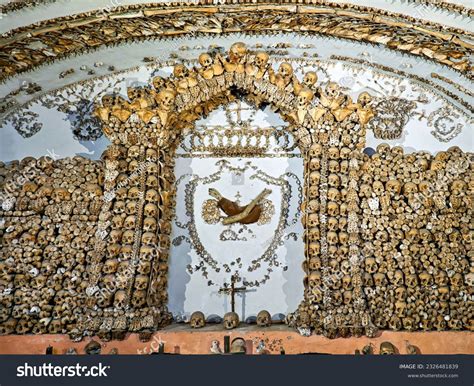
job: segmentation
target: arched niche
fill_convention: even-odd
[[[200,66],[192,69],[179,65],[175,66],[173,75],[168,78],[154,77],[152,87],[128,89],[128,101],[119,96],[104,96],[95,113],[103,122],[103,130],[112,143],[105,155],[105,195],[112,198],[102,207],[100,219],[109,219],[116,203],[115,194],[119,185],[126,206],[131,204],[134,217],[125,222],[126,229],[121,238],[121,247],[130,261],[124,280],[119,271],[116,281],[123,287],[115,294],[114,306],[118,311],[121,328],[149,328],[168,323],[171,317],[167,309],[168,265],[171,227],[170,222],[175,214],[176,202],[176,183],[174,171],[177,148],[186,134],[195,132],[197,120],[219,107],[238,101],[244,101],[258,108],[269,106],[288,123],[283,129],[290,133],[304,160],[304,167],[301,211],[305,247],[303,267],[307,275],[304,281],[304,298],[295,313],[288,314],[287,322],[305,330],[317,324],[336,329],[336,308],[328,304],[329,288],[314,288],[310,258],[320,258],[322,270],[330,271],[330,253],[339,243],[337,235],[327,229],[325,217],[339,214],[339,205],[332,201],[330,187],[339,185],[342,177],[353,191],[357,183],[358,158],[365,143],[365,125],[373,115],[370,95],[364,92],[354,103],[335,82],[321,87],[312,73],[298,80],[290,63],[281,63],[275,72],[269,64],[269,55],[264,52],[250,52],[243,43],[234,43],[227,54],[219,52],[201,54],[198,59]],[[348,218],[350,251],[346,257],[353,276],[360,276],[359,262],[349,258],[358,251],[357,222],[357,200],[350,194],[343,198],[346,202],[343,216]],[[101,287],[100,268],[106,260],[104,252],[107,241],[98,237],[91,263],[91,275],[88,290],[89,294]],[[360,326],[367,327],[370,321],[364,307],[360,280],[354,295],[354,314]],[[341,159],[347,160],[347,168],[342,176],[330,175],[330,162]],[[141,273],[139,283],[137,274],[145,260],[151,263],[149,275]],[[111,223],[99,222],[98,228],[106,234]],[[92,308],[95,304],[94,296],[89,296],[87,306]],[[157,227],[149,229],[150,218],[156,219]],[[309,312],[318,303],[318,312]],[[147,317],[140,321],[136,314]],[[252,146],[248,144],[242,147],[247,150]],[[116,226],[112,217],[112,227]]]
[[[245,286],[245,291],[236,294],[236,309],[242,320],[254,317],[265,308],[272,314],[286,314],[295,310],[303,297],[303,263],[305,258],[304,235],[301,212],[303,197],[304,173],[303,156],[292,136],[286,129],[287,123],[268,106],[260,109],[239,100],[220,107],[196,122],[194,130],[185,135],[177,149],[174,172],[176,180],[176,207],[172,227],[168,283],[169,309],[177,320],[185,319],[196,310],[202,310],[206,315],[215,314],[222,316],[231,309],[230,303],[231,297],[222,292],[226,285],[230,285],[232,275],[238,274],[237,287]],[[271,192],[264,199],[263,211],[258,219],[250,219],[241,223],[224,224],[225,213],[219,208],[217,199],[209,194],[208,189],[214,189],[226,199],[246,206],[266,188]]]

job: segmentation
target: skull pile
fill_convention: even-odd
[[[375,323],[379,328],[397,330],[474,330],[472,307],[474,289],[471,268],[473,259],[472,240],[472,203],[474,188],[472,154],[464,153],[456,146],[433,156],[424,152],[404,154],[403,149],[381,144],[372,158],[366,157],[361,169],[360,204],[364,214],[362,227],[363,231],[365,266],[364,285],[371,314]]]
[[[74,329],[84,300],[88,274],[86,269],[87,259],[101,206],[103,175],[100,163],[77,156],[56,161],[46,157],[36,159],[29,157],[20,162],[14,161],[2,168],[2,193],[6,195],[1,208],[3,243],[0,261],[0,289],[1,295],[0,320],[0,334],[49,333],[63,333]]]

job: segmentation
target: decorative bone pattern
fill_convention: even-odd
[[[425,153],[404,155],[402,149],[380,146],[372,159],[364,155],[366,123],[372,118],[371,97],[364,92],[355,103],[334,83],[308,91],[293,74],[291,66],[285,62],[275,71],[267,65],[264,55],[248,51],[244,43],[235,43],[225,57],[215,53],[204,57],[200,68],[191,70],[180,67],[169,79],[153,78],[153,87],[128,90],[128,100],[119,96],[105,96],[95,111],[103,123],[103,130],[112,143],[98,163],[77,157],[51,162],[29,158],[2,168],[3,187],[7,194],[2,201],[2,233],[4,246],[0,266],[2,298],[0,333],[67,332],[74,337],[97,333],[104,339],[119,336],[119,332],[158,328],[171,321],[167,308],[167,258],[170,224],[174,209],[174,153],[181,137],[193,127],[195,121],[220,105],[242,97],[257,105],[270,102],[290,124],[287,130],[293,134],[305,158],[305,214],[306,272],[304,300],[295,313],[288,315],[287,322],[293,326],[325,334],[330,337],[367,334],[372,336],[377,328],[472,329],[472,275],[469,271],[472,213],[472,156],[454,148],[433,158]],[[40,173],[26,174],[33,163],[40,168]],[[30,176],[26,183],[13,183],[22,175]]]

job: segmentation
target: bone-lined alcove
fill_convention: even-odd
[[[300,210],[303,198],[303,158],[291,135],[282,128],[288,124],[268,107],[260,111],[240,100],[209,113],[208,118],[196,121],[196,130],[184,138],[176,153],[175,173],[177,181],[176,214],[173,222],[169,269],[169,309],[177,319],[188,318],[193,311],[200,310],[207,315],[222,316],[231,309],[230,298],[222,290],[231,283],[231,276],[237,274],[241,285],[246,289],[236,296],[236,308],[242,320],[257,316],[260,311],[266,309],[273,315],[284,315],[295,310],[303,296],[303,278],[304,244]],[[224,223],[224,219],[231,215],[235,205],[244,208],[266,188],[270,191],[263,201],[263,206],[242,220]]]

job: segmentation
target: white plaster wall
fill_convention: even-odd
[[[209,274],[206,278],[198,271],[191,274],[185,269],[188,264],[194,267],[199,265],[202,259],[189,242],[183,242],[177,246],[172,246],[170,253],[169,278],[169,309],[175,315],[189,314],[197,310],[203,311],[207,316],[214,314],[221,316],[230,310],[230,297],[219,293],[219,289],[226,283],[230,283],[230,276],[237,271],[245,281],[261,280],[267,272],[268,263],[263,262],[255,272],[248,272],[251,261],[261,256],[268,247],[275,235],[282,204],[282,193],[279,188],[251,178],[256,172],[250,168],[237,183],[234,173],[225,172],[220,180],[209,184],[199,184],[196,190],[193,210],[197,232],[202,244],[217,263],[221,271],[215,272],[212,268],[208,269]],[[258,287],[247,288],[250,291],[236,296],[236,310],[242,319],[256,315],[261,309],[267,309],[272,315],[280,313],[285,314],[295,310],[303,296],[303,279],[304,275],[301,265],[304,259],[303,228],[298,216],[296,224],[291,224],[291,220],[297,213],[297,194],[290,201],[290,226],[285,229],[281,238],[282,244],[276,250],[279,267],[272,267],[269,281]],[[201,215],[201,208],[204,201],[211,198],[208,193],[209,186],[218,189],[224,197],[234,200],[238,191],[241,195],[241,204],[247,204],[265,188],[269,188],[273,191],[267,198],[274,202],[275,212],[269,224],[261,225],[253,224],[243,227],[239,224],[228,226],[220,224],[206,224]],[[302,177],[303,167],[301,158],[243,158],[226,158],[231,167],[241,167],[250,162],[269,175],[276,177],[290,171]],[[185,173],[191,173],[201,176],[208,176],[217,170],[215,163],[221,160],[216,158],[194,159],[178,158],[176,165],[176,174],[178,178]],[[178,220],[183,223],[189,221],[185,208],[185,198],[184,183],[178,186],[176,211]],[[248,240],[223,241],[218,237],[225,229],[231,229]],[[178,228],[174,223],[172,239],[182,235],[189,237],[188,230]],[[241,258],[242,268],[231,264]],[[227,273],[223,265],[228,263],[232,270]],[[293,232],[297,238],[288,237]],[[287,271],[282,270],[283,266],[288,266]],[[207,285],[210,280],[213,284]]]
[[[237,272],[244,281],[260,281],[268,273],[270,277],[265,284],[248,288],[247,293],[236,295],[236,310],[242,320],[256,315],[262,309],[268,310],[272,315],[289,313],[296,309],[303,296],[303,281],[304,273],[301,266],[304,259],[303,229],[300,219],[300,206],[303,171],[303,161],[298,151],[293,151],[289,154],[276,153],[273,145],[267,152],[280,157],[221,158],[217,157],[207,158],[188,158],[189,154],[179,148],[175,169],[177,181],[177,196],[176,219],[173,225],[172,238],[175,242],[170,251],[169,278],[169,309],[176,316],[188,317],[193,311],[202,310],[207,316],[216,315],[221,317],[230,310],[230,296],[218,292],[225,283],[230,283],[230,276]],[[275,213],[268,224],[233,225],[209,224],[204,221],[201,212],[203,201],[213,198],[208,193],[209,188],[215,188],[225,197],[233,201],[240,195],[240,205],[246,205],[267,187],[273,192],[267,197],[274,205]],[[196,178],[203,180],[196,185],[192,209],[196,231],[203,246],[218,264],[219,273],[205,264],[208,274],[205,278],[200,270],[190,273],[186,266],[198,267],[203,260],[197,251],[189,229],[183,226],[192,220],[187,212],[185,200],[190,198],[190,192],[186,192],[186,186]],[[268,108],[264,111],[242,111],[242,120],[252,122],[252,128],[286,125],[279,117]],[[196,124],[198,130],[221,125],[228,128],[225,111],[221,108]],[[275,252],[278,266],[271,266],[264,260],[256,271],[249,272],[248,267],[268,249],[272,242],[278,242]],[[288,182],[291,192],[289,200],[284,197],[281,187],[258,178],[261,173]],[[282,206],[288,204],[287,225],[277,232]],[[241,240],[221,240],[220,235],[226,230],[235,231]],[[204,179],[214,176],[220,170],[220,174],[211,182]],[[175,243],[183,235],[186,239]],[[271,268],[273,272],[267,273],[267,268]],[[250,107],[243,103],[243,109]],[[230,267],[226,272],[225,263]],[[240,175],[237,169],[244,170]],[[235,103],[228,107],[234,109]],[[239,257],[241,266],[236,262]],[[293,175],[283,176],[289,172]]]

